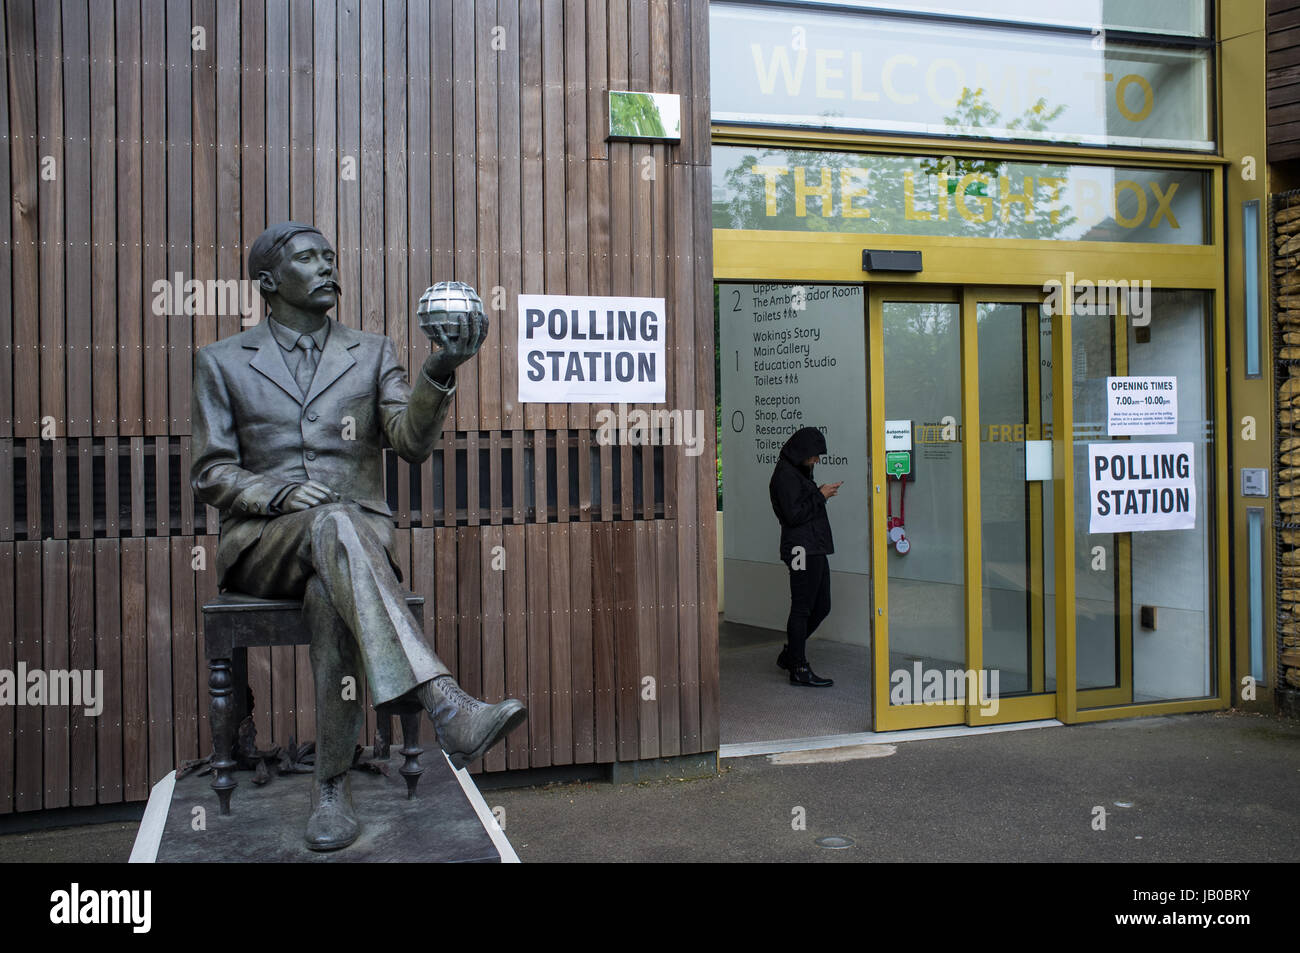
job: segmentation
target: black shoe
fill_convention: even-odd
[[[783,647],[777,659],[777,666],[783,670],[790,671],[792,667],[788,653],[788,645]]]
[[[812,687],[829,687],[833,685],[833,680],[817,676],[811,669],[806,661],[800,665],[790,670],[790,684]]]

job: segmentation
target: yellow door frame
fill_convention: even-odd
[[[1073,503],[1072,300],[1062,294],[1062,312],[1053,322],[1053,443],[1056,586],[1057,679],[1054,716],[1067,723],[1225,708],[1229,705],[1229,639],[1227,574],[1222,555],[1228,553],[1228,452],[1224,265],[1222,241],[1223,195],[1221,170],[1211,177],[1209,228],[1212,244],[1185,246],[1132,243],[1071,242],[714,229],[714,280],[847,283],[878,284],[860,268],[862,248],[920,249],[926,269],[915,276],[890,278],[891,295],[907,284],[927,301],[939,292],[953,296],[947,300],[979,299],[979,286],[1015,287],[1040,293],[1046,282],[1064,280],[1062,263],[1067,263],[1078,281],[1139,277],[1157,288],[1211,291],[1214,365],[1211,380],[1215,441],[1215,622],[1216,695],[1205,698],[1130,704],[1077,691]],[[869,388],[871,408],[883,407],[882,338],[879,307],[869,293]],[[877,731],[934,724],[933,713],[920,706],[875,705]],[[873,501],[873,583],[877,597],[873,625],[887,636],[887,601],[880,601],[881,582],[876,571],[884,555],[881,508]],[[977,357],[973,342],[963,348],[963,426],[978,415],[977,380],[969,371]],[[887,637],[873,639],[876,699],[888,701]],[[1048,695],[1005,699],[997,721],[1039,717],[1034,699]],[[973,485],[968,479],[966,546],[978,545],[979,524],[970,522],[970,488],[978,491],[977,450]],[[980,587],[972,586],[967,561],[967,622],[979,605]],[[875,427],[870,444],[874,460],[883,460],[883,435]],[[967,664],[977,669],[983,646],[977,646]],[[1223,160],[1205,159],[1192,164],[1220,168]],[[963,449],[963,466],[970,477],[969,450]],[[963,306],[963,339],[970,333],[965,315],[969,309]],[[962,711],[951,724],[972,718]],[[968,651],[975,637],[968,625]]]
[[[1035,490],[1041,514],[1041,482],[1031,485],[1029,518],[1031,547],[1036,543],[1040,555],[1030,558],[1031,649],[1030,694],[999,698],[997,713],[987,713],[978,705],[967,705],[966,720],[967,725],[983,725],[1052,718],[1056,715],[1055,693],[1046,691],[1042,672],[1044,645],[1042,620],[1043,580],[1041,521],[1034,518]],[[975,412],[972,416],[976,426],[966,432],[975,434],[975,438],[964,442],[972,460],[967,475],[974,474],[974,493],[966,512],[966,522],[975,526],[977,539],[973,549],[967,540],[967,585],[976,587],[982,603],[982,511],[979,480],[980,422],[978,411],[978,342],[977,327],[978,307],[980,303],[1039,305],[1045,296],[1041,288],[988,287],[966,286],[963,290],[963,327],[969,330],[969,357],[972,382],[969,393]],[[1038,378],[1029,376],[1039,368],[1039,330],[1035,308],[1034,319],[1025,317],[1026,353],[1026,387],[1036,394]],[[968,615],[968,665],[978,671],[983,669],[983,633],[982,614]],[[1030,421],[1038,422],[1042,412],[1030,401]],[[1053,389],[1057,387],[1057,367],[1053,364]],[[1038,579],[1037,586],[1032,582],[1035,573]]]
[[[884,460],[883,427],[879,425],[884,413],[883,303],[899,301],[958,303],[960,311],[962,464],[963,474],[963,571],[966,668],[978,672],[983,670],[983,612],[980,441],[977,316],[979,303],[1039,304],[1043,296],[1041,289],[964,287],[956,289],[935,285],[868,285],[870,385],[869,438],[873,460]],[[1037,607],[1035,638],[1031,640],[1035,657],[1033,694],[1000,698],[996,713],[986,712],[977,701],[960,704],[890,706],[888,702],[892,667],[889,658],[888,572],[876,570],[889,564],[884,507],[878,503],[886,487],[872,472],[872,571],[874,608],[873,655],[876,731],[964,724],[985,725],[1056,717],[1055,693],[1043,691],[1041,558],[1035,561],[1041,583],[1029,594]],[[1029,367],[1038,368],[1037,321],[1025,329],[1033,342]]]
[[[871,468],[872,573],[873,601],[872,636],[874,729],[880,731],[965,724],[967,706],[954,704],[893,706],[889,704],[891,664],[889,657],[888,547],[884,494],[890,491],[884,473],[884,427],[878,423],[884,419],[883,305],[885,298],[869,283],[868,314],[869,402],[867,420],[871,460],[877,461]],[[979,546],[979,530],[972,533],[969,517],[970,495],[965,490],[963,504],[966,511],[964,531],[965,630],[967,667],[978,670],[979,665],[971,660],[971,613],[979,619],[981,592],[970,587],[970,554],[971,536]],[[956,303],[964,316],[963,291],[938,285],[888,285],[888,301]],[[969,477],[969,424],[977,413],[977,401],[972,405],[965,381],[974,379],[965,360],[967,329],[962,319],[962,405],[961,412],[963,477]],[[978,470],[976,462],[976,493],[978,497]]]

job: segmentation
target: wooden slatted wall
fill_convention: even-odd
[[[1267,8],[1266,35],[1268,161],[1273,162],[1300,158],[1300,0],[1269,0]]]
[[[195,504],[189,484],[189,399],[194,349],[241,330],[239,314],[156,315],[156,280],[241,278],[248,245],[267,224],[288,218],[314,221],[338,248],[344,292],[339,320],[390,336],[408,367],[422,361],[430,345],[409,316],[421,290],[436,279],[468,280],[498,309],[480,357],[463,368],[441,449],[423,467],[391,467],[400,556],[410,586],[426,597],[427,635],[468,690],[492,700],[514,694],[529,705],[529,724],[484,760],[487,771],[656,757],[717,750],[718,729],[707,0],[4,0],[0,29],[0,176],[13,198],[0,235],[0,667],[102,669],[106,704],[98,719],[71,707],[0,707],[0,813],[142,799],[168,769],[210,751],[200,605],[214,594],[215,511]],[[513,318],[519,293],[642,294],[668,299],[669,408],[705,410],[707,445],[693,458],[680,447],[605,446],[596,439],[598,406],[518,404]],[[305,648],[249,651],[261,744],[313,737],[312,679]],[[680,146],[606,143],[606,91],[612,88],[681,93],[684,134]],[[643,698],[644,677],[655,678],[654,700]]]

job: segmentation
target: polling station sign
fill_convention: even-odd
[[[607,296],[519,295],[518,334],[518,378],[519,402],[594,403],[661,403],[666,400],[665,299],[659,298]]]
[[[1090,533],[1122,533],[1196,528],[1195,452],[1193,443],[1147,443],[1114,442],[1089,445]]]

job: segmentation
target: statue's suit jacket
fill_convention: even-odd
[[[412,388],[387,336],[351,329],[330,318],[330,329],[308,394],[303,397],[266,322],[199,350],[193,386],[191,481],[197,498],[221,511],[221,530],[217,556],[218,581],[223,584],[229,569],[275,520],[268,506],[287,484],[316,479],[366,510],[392,517],[384,495],[382,449],[389,445],[407,461],[420,462],[429,456],[439,437],[454,389],[441,391],[420,372]]]

